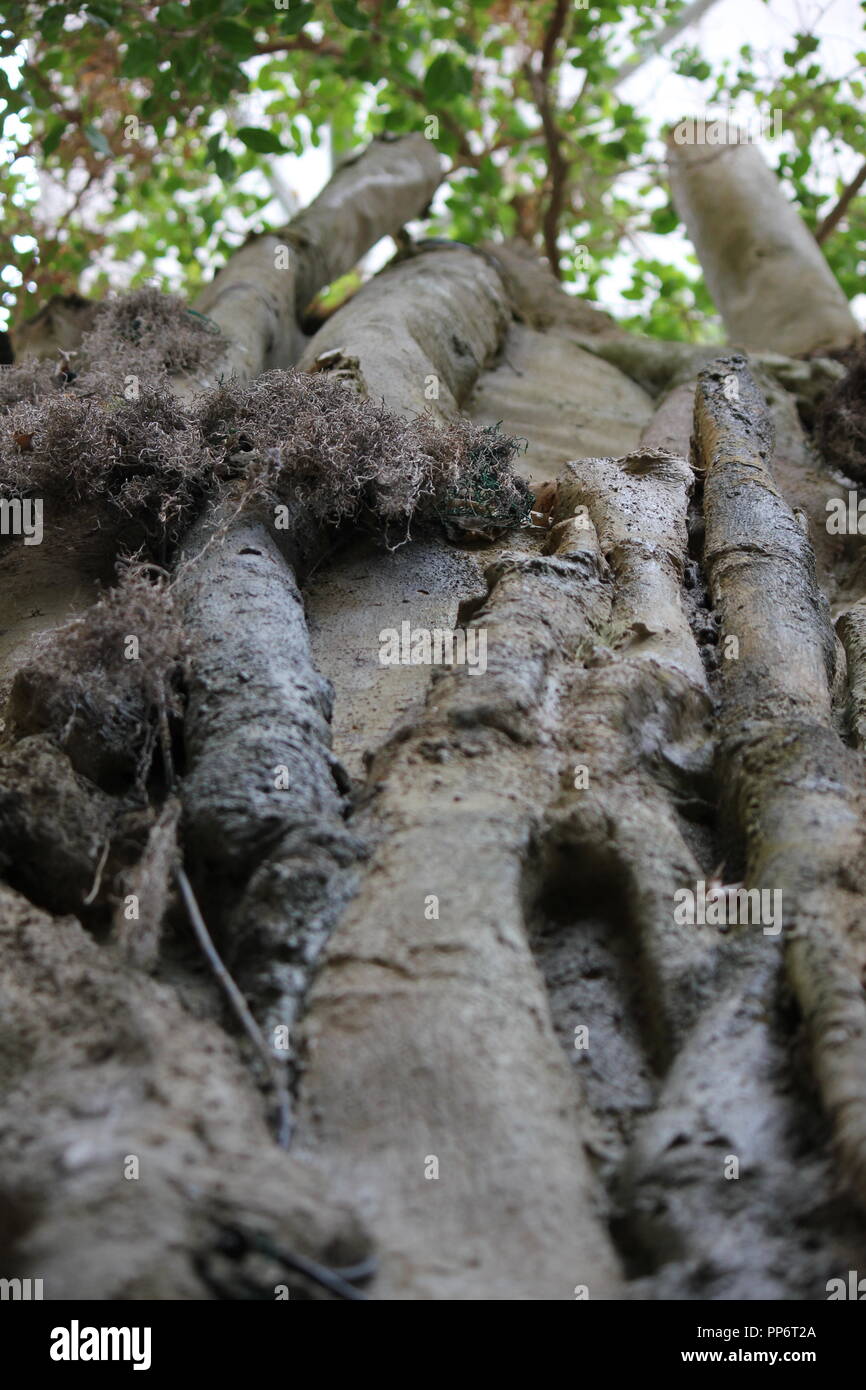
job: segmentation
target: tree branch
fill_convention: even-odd
[[[524,72],[530,86],[541,121],[548,154],[550,193],[543,219],[543,235],[545,251],[551,270],[557,279],[561,279],[558,243],[559,223],[564,203],[569,165],[562,153],[563,134],[556,119],[554,102],[551,98],[551,77],[556,46],[563,33],[569,11],[567,0],[557,0],[543,43],[540,70],[535,72],[529,58],[524,65]]]
[[[836,204],[821,222],[815,231],[815,238],[819,245],[824,243],[836,229],[846,214],[850,205],[866,182],[866,163],[864,163],[856,175],[844,188]]]
[[[302,32],[292,39],[278,39],[259,44],[255,50],[255,55],[265,55],[277,53],[300,52],[307,52],[322,56],[329,56],[342,59],[345,55],[343,49],[335,42],[326,38],[317,41]]]

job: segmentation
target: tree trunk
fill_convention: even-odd
[[[129,533],[97,494],[72,509],[62,563],[7,541],[0,578],[19,612],[2,648],[5,706],[0,757],[3,1133],[0,1143],[0,1273],[44,1279],[46,1297],[193,1299],[292,1296],[397,1299],[822,1298],[827,1277],[856,1266],[866,1229],[865,899],[854,868],[863,853],[864,625],[857,540],[828,534],[825,503],[840,491],[808,434],[819,404],[845,371],[834,361],[788,357],[851,341],[853,320],[802,226],[754,195],[764,179],[747,148],[721,151],[737,238],[722,245],[704,215],[706,170],[682,150],[676,185],[723,316],[751,357],[628,336],[604,314],[567,296],[525,247],[418,244],[349,300],[308,342],[298,321],[313,292],[350,267],[369,244],[424,211],[440,172],[425,140],[376,143],[282,233],[252,241],[222,270],[197,307],[225,331],[219,354],[170,379],[190,438],[223,439],[222,462],[159,568],[134,572],[94,607],[87,602]],[[434,436],[498,425],[528,441],[518,469],[539,483],[534,525],[504,530],[427,478],[404,505],[412,451]],[[306,416],[346,403],[376,425],[374,456],[362,471],[351,432],[300,464]],[[382,663],[383,640],[406,623],[411,633],[456,632],[485,664]],[[681,920],[676,903],[705,889],[716,905],[748,890],[782,895],[778,922]],[[245,380],[276,403],[296,359],[307,390],[262,439],[237,411]],[[326,458],[333,452],[357,503],[325,506]],[[288,505],[253,485],[289,461]],[[22,611],[24,590],[40,581],[51,609],[39,618]],[[117,647],[138,635],[144,665],[124,666]],[[232,369],[239,380],[199,401],[198,392]],[[767,228],[785,253],[766,270]],[[55,630],[63,611],[78,606],[79,624]]]

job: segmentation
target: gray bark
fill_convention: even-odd
[[[0,1059],[7,1090],[0,1158],[3,1273],[45,1278],[47,1297],[271,1297],[285,1270],[216,1248],[230,1231],[236,1252],[263,1240],[339,1267],[378,1253],[375,1299],[490,1299],[823,1297],[826,1274],[856,1268],[866,1229],[848,1194],[865,1198],[866,1026],[860,864],[866,799],[859,751],[864,697],[860,570],[850,542],[826,536],[824,502],[837,488],[801,429],[836,368],[774,354],[707,362],[714,350],[630,340],[603,315],[570,299],[518,248],[421,247],[351,299],[304,349],[302,361],[410,417],[500,419],[535,442],[524,468],[548,476],[538,514],[549,523],[463,553],[430,535],[388,553],[358,541],[310,590],[311,635],[299,586],[327,541],[299,512],[282,535],[262,512],[225,502],[189,534],[173,591],[190,646],[182,776],[143,799],[140,785],[110,783],[78,723],[60,732],[29,723],[19,680],[0,747],[2,998],[6,1028]],[[243,374],[304,346],[293,326],[311,287],[339,272],[387,222],[420,209],[437,172],[416,138],[375,149],[343,172],[296,231],[291,268],[276,287],[253,243],[214,285],[216,318],[244,305],[231,351]],[[279,1151],[249,1051],[189,946],[170,890],[182,844],[204,914],[273,1047],[285,1027],[296,1111],[293,1155]],[[785,935],[771,938],[755,924],[683,925],[674,918],[675,893],[717,875],[784,893]],[[488,638],[488,671],[380,666],[378,632],[408,622],[465,629]],[[137,930],[123,917],[120,885],[143,900]],[[337,715],[321,668],[338,678]],[[849,669],[829,619],[836,606]]]
[[[841,742],[834,727],[831,689],[838,650],[825,599],[817,587],[810,544],[769,477],[773,428],[742,360],[733,358],[704,373],[696,400],[696,435],[700,457],[706,470],[707,566],[723,633],[739,638],[739,658],[725,665],[720,728],[723,807],[731,825],[744,839],[748,882],[784,893],[788,969],[810,1033],[816,1072],[847,1177],[862,1202],[866,1196],[866,1011],[861,983],[866,962],[859,883],[851,870],[863,857],[866,790],[862,761]],[[721,386],[732,375],[739,383],[740,406],[732,409]]]
[[[792,356],[841,348],[853,342],[861,332],[819,247],[754,145],[740,140],[740,132],[721,121],[720,144],[700,143],[689,130],[680,144],[675,133],[668,140],[668,165],[674,200],[698,254],[707,284],[733,344],[750,349],[769,349]]]
[[[273,529],[254,517],[232,520],[222,535],[219,514],[196,526],[188,538],[174,591],[190,646],[191,677],[185,725],[187,773],[182,786],[185,844],[194,879],[208,922],[225,943],[225,952],[279,1061],[295,1066],[294,1026],[317,956],[351,890],[353,865],[362,847],[344,826],[346,780],[330,750],[331,688],[312,664],[302,599],[292,569],[275,542]],[[278,1028],[288,1030],[277,1047]]]

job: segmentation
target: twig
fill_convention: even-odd
[[[189,919],[200,948],[240,1023],[265,1065],[272,1086],[277,1107],[277,1143],[284,1148],[288,1148],[291,1134],[289,1093],[283,1066],[273,1055],[241,991],[220,957],[205,923],[188,877],[183,867],[178,864],[175,868],[175,874]]]
[[[158,707],[159,736],[167,787],[170,794],[174,791],[176,778],[171,748],[171,743],[167,712],[167,705],[164,681],[162,682],[159,690]]]
[[[843,190],[835,206],[820,223],[815,232],[815,238],[820,246],[832,233],[844,216],[853,200],[866,182],[866,162]]]
[[[109,853],[111,841],[107,838],[97,867],[94,881],[90,891],[83,901],[85,906],[91,905],[95,900],[99,892],[101,884],[102,876]]]
[[[562,153],[563,135],[557,120],[555,100],[551,96],[551,80],[556,46],[564,30],[569,9],[565,0],[557,1],[544,41],[540,71],[535,72],[529,57],[524,65],[524,74],[529,84],[541,121],[547,150],[550,193],[542,224],[545,252],[551,271],[559,281],[562,277],[558,244],[559,223],[564,203],[569,167]]]
[[[297,1252],[289,1250],[265,1235],[254,1235],[253,1240],[254,1248],[280,1262],[284,1267],[298,1272],[340,1298],[355,1301],[367,1301],[367,1295],[355,1287],[349,1276],[356,1280],[370,1277],[376,1271],[376,1261],[371,1258],[360,1263],[356,1268],[343,1271],[325,1266]]]
[[[255,50],[255,55],[267,55],[279,53],[298,52],[303,52],[315,54],[319,56],[329,56],[341,59],[345,56],[344,51],[341,46],[329,39],[316,40],[306,33],[302,32],[292,39],[282,38],[258,44]]]
[[[614,90],[653,58],[669,43],[687,28],[696,22],[715,4],[717,0],[694,0],[694,3],[687,5],[669,24],[645,41],[637,50],[624,61],[614,75],[610,83],[610,89]]]

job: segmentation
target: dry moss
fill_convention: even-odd
[[[159,384],[172,375],[209,369],[224,352],[225,342],[218,328],[205,317],[186,307],[181,299],[147,287],[97,305],[91,330],[83,334],[79,345],[72,351],[57,350],[55,357],[29,358],[0,370],[0,412],[20,402],[33,402],[55,395],[58,391],[107,400],[121,396],[131,377],[141,386]]]
[[[510,468],[519,443],[495,430],[460,420],[441,426],[425,415],[407,421],[328,375],[273,370],[247,385],[231,381],[204,395],[194,407],[182,404],[172,391],[169,375],[208,366],[222,351],[223,339],[175,298],[147,289],[109,302],[99,310],[93,330],[84,336],[74,370],[63,353],[56,364],[29,361],[0,375],[0,494],[36,494],[67,504],[94,504],[136,527],[130,549],[144,545],[161,561],[205,500],[225,480],[241,481],[244,500],[286,505],[313,524],[338,524],[354,519],[396,544],[407,537],[411,520],[443,523],[453,539],[485,539],[529,518],[529,490]]]
[[[137,399],[105,402],[65,391],[34,401],[18,401],[0,419],[0,490],[5,495],[37,494],[66,504],[101,503],[121,516],[139,522],[147,539],[161,544],[175,538],[214,482],[214,461],[204,446],[198,429],[166,385],[143,386]]]
[[[825,397],[818,411],[816,422],[816,441],[827,464],[855,481],[866,481],[866,346],[861,344],[852,357],[847,374]]]
[[[179,712],[178,689],[184,662],[184,643],[165,576],[154,573],[153,568],[132,562],[123,568],[118,586],[104,594],[86,614],[46,636],[36,657],[16,673],[7,707],[7,727],[13,739],[35,734],[46,734],[67,753],[74,769],[106,788],[146,777],[156,739],[168,716]]]
[[[84,335],[77,353],[59,353],[56,362],[27,360],[0,373],[0,493],[6,495],[36,494],[64,504],[102,504],[120,521],[133,521],[138,529],[132,548],[144,543],[161,560],[218,480],[218,469],[205,447],[193,415],[183,408],[170,386],[170,375],[207,367],[223,353],[224,339],[203,317],[187,309],[180,299],[147,288],[100,305],[92,330]]]
[[[407,533],[411,518],[457,522],[466,517],[506,528],[526,519],[529,509],[529,491],[510,469],[519,441],[461,419],[442,427],[427,415],[404,421],[379,402],[358,395],[327,375],[272,370],[247,386],[229,382],[205,398],[198,418],[204,438],[228,469],[246,478],[248,493],[274,504],[284,504],[321,523],[336,524],[353,518],[389,535]]]
[[[63,357],[56,360],[26,358],[17,364],[0,368],[0,411],[5,411],[18,402],[33,402],[62,390],[67,379]]]
[[[153,288],[145,288],[105,302],[97,313],[93,329],[82,338],[81,356],[87,368],[82,375],[81,389],[88,389],[88,373],[121,380],[134,374],[144,380],[205,369],[213,365],[224,352],[225,343],[221,333],[207,318],[189,309],[180,297],[164,294]]]

